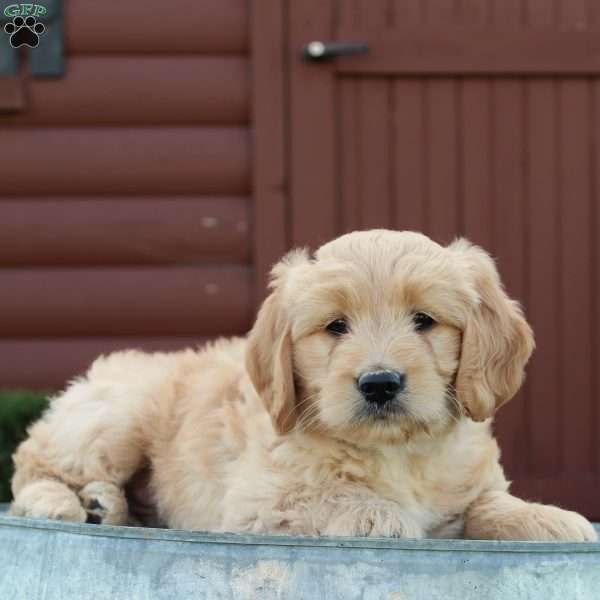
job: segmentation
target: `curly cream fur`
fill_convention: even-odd
[[[445,248],[417,233],[381,231],[348,234],[322,247],[312,259],[302,250],[291,253],[273,269],[272,295],[266,300],[247,339],[220,340],[197,351],[150,355],[130,350],[99,358],[85,375],[56,398],[15,454],[13,514],[82,521],[99,502],[105,523],[135,522],[127,509],[124,490],[132,481],[147,480],[144,490],[164,524],[174,528],[281,533],[418,537],[432,536],[580,540],[596,539],[594,530],[583,517],[557,508],[526,503],[511,496],[500,464],[498,447],[490,432],[490,419],[496,408],[511,398],[521,384],[524,367],[533,348],[533,337],[518,305],[505,295],[492,260],[480,249],[461,240]],[[402,396],[402,410],[382,420],[369,418],[355,382],[361,372],[377,367],[405,372],[408,388]],[[350,323],[350,333],[338,339],[324,330],[329,321],[343,316]],[[438,324],[426,333],[414,330],[414,312],[426,311]]]

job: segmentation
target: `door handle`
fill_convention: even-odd
[[[327,42],[315,40],[308,43],[302,50],[302,56],[304,60],[312,62],[326,61],[341,56],[348,56],[366,54],[369,50],[368,44],[363,42]]]

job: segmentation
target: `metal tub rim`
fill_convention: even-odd
[[[405,551],[447,552],[451,551],[495,553],[600,553],[600,542],[584,542],[580,543],[508,541],[426,539],[398,539],[359,537],[324,537],[221,533],[181,530],[86,524],[8,516],[4,514],[9,506],[0,504],[0,527],[57,531],[81,536],[173,542],[258,546],[329,547],[339,548],[378,549]],[[595,525],[600,535],[600,524]]]

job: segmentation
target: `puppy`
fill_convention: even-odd
[[[320,535],[591,541],[598,536],[583,516],[551,506],[529,503],[511,496],[499,460],[499,449],[490,431],[491,416],[518,391],[535,342],[518,305],[505,295],[492,259],[481,249],[461,239],[444,248],[418,233],[378,230],[347,234],[321,247],[312,259],[303,251],[290,252],[272,271],[272,288],[247,339],[221,340],[201,350],[149,355],[132,350],[97,359],[87,374],[58,396],[15,453],[12,515],[119,524],[135,523],[123,489],[146,471],[146,493],[165,526],[184,529]]]

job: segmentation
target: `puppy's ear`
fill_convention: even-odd
[[[287,255],[273,270],[272,274],[274,291],[263,303],[255,323],[249,335],[246,353],[246,367],[254,387],[263,400],[270,415],[275,429],[280,434],[289,432],[297,421],[292,352],[291,327],[282,303],[282,289],[285,278],[289,276],[290,270],[302,263],[308,263],[308,259],[305,251],[294,251]]]
[[[477,306],[473,307],[467,317],[462,342],[461,357],[455,383],[457,398],[471,418],[476,421],[481,421],[491,416],[502,405],[510,400],[521,386],[524,376],[524,368],[534,348],[533,333],[523,314],[519,304],[508,297],[504,290],[494,263],[490,256],[480,248],[461,238],[449,246],[463,262],[465,270],[470,273],[479,299]]]

